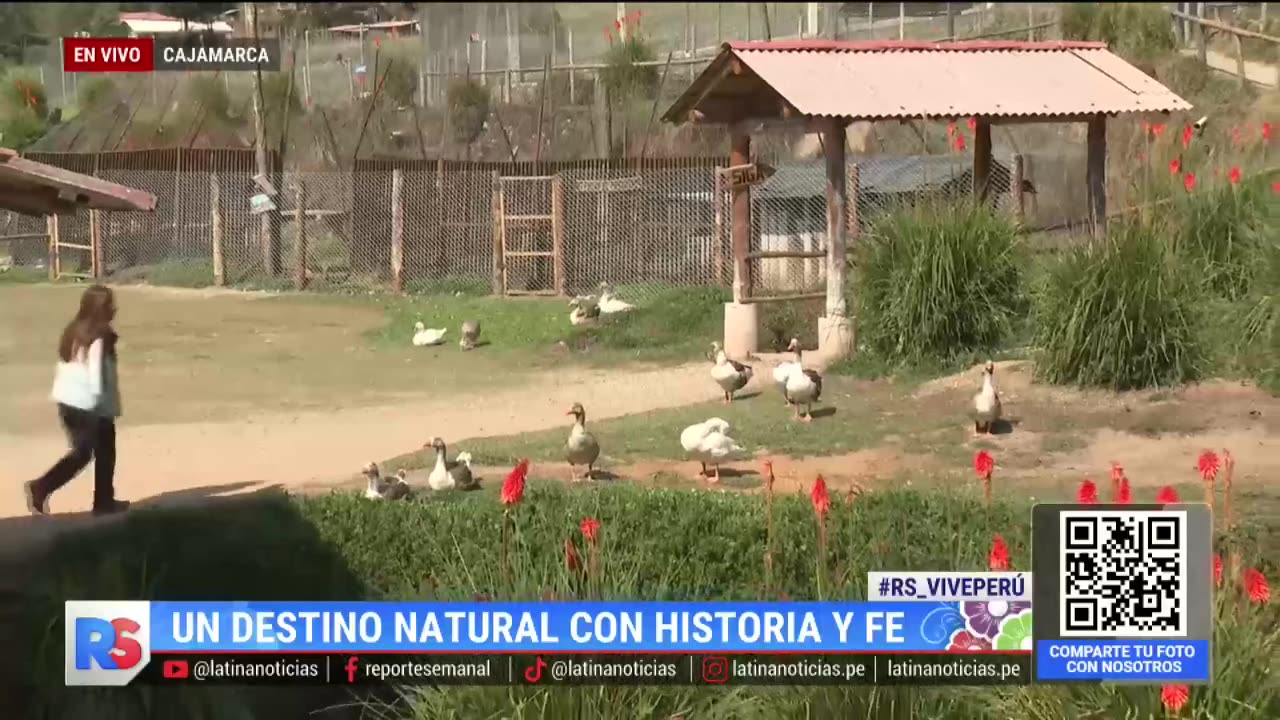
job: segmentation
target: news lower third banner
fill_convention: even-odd
[[[1017,655],[1028,664],[1032,651],[1029,603],[893,602],[853,603],[580,603],[168,602],[70,601],[66,603],[66,681],[68,685],[123,685],[144,672],[163,672],[167,662],[191,664],[197,655],[267,654],[293,657],[304,654],[352,656],[412,654],[512,655],[510,671],[558,655],[657,654],[675,656],[770,655],[770,664],[785,663],[788,656],[867,655],[849,661],[849,681],[874,682],[896,678],[930,684],[973,666],[984,678],[989,668],[978,662],[992,653]],[[700,660],[681,660],[679,676],[700,672]],[[910,662],[914,655],[937,655],[928,668]],[[992,672],[1008,681],[1028,675],[997,669]],[[747,677],[753,666],[745,666],[736,677]]]
[[[698,685],[1021,685],[1030,683],[1032,658],[1029,653],[933,653],[777,654],[647,653],[601,654],[590,653],[450,654],[169,654],[155,653],[131,684],[286,685],[372,685],[503,686]]]

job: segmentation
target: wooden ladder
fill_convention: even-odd
[[[49,243],[49,271],[51,280],[59,280],[65,278],[75,278],[85,280],[100,278],[99,225],[98,210],[89,210],[89,245],[62,242],[60,238],[60,224],[58,215],[47,215],[47,223]],[[62,250],[72,250],[90,253],[90,273],[63,271]]]
[[[507,295],[566,295],[566,281],[563,248],[563,182],[559,174],[551,176],[500,177],[499,181],[495,212],[497,220],[497,249],[501,274],[502,294]],[[530,182],[550,183],[550,212],[543,214],[508,214],[506,194],[509,185]],[[536,263],[538,258],[550,258],[553,266],[552,288],[532,290],[512,288],[509,281],[510,259],[526,259]],[[540,225],[548,226],[551,238],[551,250],[512,249],[509,227],[536,228]]]

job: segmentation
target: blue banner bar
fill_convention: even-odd
[[[976,652],[1028,652],[1032,650],[1030,604],[998,602],[984,603],[635,603],[558,603],[188,602],[151,602],[150,645],[151,652],[490,652]]]
[[[1122,681],[1160,683],[1208,682],[1210,678],[1210,646],[1208,640],[1048,640],[1035,642],[1036,682],[1059,681]]]

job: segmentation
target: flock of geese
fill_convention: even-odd
[[[747,451],[730,436],[731,427],[727,421],[714,417],[683,429],[679,441],[687,457],[700,465],[699,479],[720,483],[720,465],[742,458]],[[803,366],[802,350],[797,339],[791,338],[787,350],[795,354],[793,360],[780,363],[773,368],[772,378],[797,421],[812,422],[812,406],[821,400],[823,379],[818,371]],[[575,402],[566,414],[574,418],[564,449],[564,459],[569,463],[572,482],[591,480],[601,453],[600,443],[586,427],[586,412],[581,403]],[[450,461],[444,440],[436,436],[424,446],[435,450],[435,463],[427,478],[427,484],[433,491],[478,489],[479,485],[471,470],[471,455],[463,451]],[[711,377],[721,390],[725,404],[733,403],[735,393],[746,387],[754,376],[754,367],[728,358],[720,342],[711,342]],[[989,360],[983,369],[981,390],[973,396],[971,412],[975,434],[991,434],[1002,413],[1001,401],[994,382],[994,365]],[[570,319],[573,324],[582,324],[605,313],[624,312],[634,307],[613,295],[607,283],[601,283],[599,296],[578,296],[569,303],[574,309]],[[411,493],[404,469],[388,479],[382,478],[377,463],[369,462],[363,470],[368,482],[365,496],[371,499],[400,499]],[[461,346],[467,350],[475,347],[480,328],[477,321],[463,323]],[[425,330],[419,322],[413,344],[432,344],[418,341],[422,332],[433,333],[434,344],[442,342],[445,330]],[[580,476],[579,468],[586,468]]]
[[[426,328],[424,322],[418,321],[415,325],[415,332],[412,338],[412,344],[419,347],[428,346],[435,346],[443,344],[448,328]],[[480,325],[478,321],[468,320],[461,325],[459,345],[464,350],[470,350],[475,348],[480,334]]]

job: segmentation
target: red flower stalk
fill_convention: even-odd
[[[521,461],[506,477],[501,488],[500,499],[503,505],[513,506],[521,502],[525,489],[529,463],[527,459]]]
[[[764,471],[766,492],[772,494],[775,479],[772,460],[766,458],[762,463]]]
[[[1233,145],[1240,145],[1242,138],[1242,133],[1241,129],[1237,126],[1232,128],[1231,135]]]
[[[1005,571],[1010,569],[1009,552],[1006,542],[1000,535],[996,535],[993,539],[988,560],[990,570],[995,571]]]
[[[1098,501],[1097,489],[1095,485],[1092,481],[1086,479],[1080,484],[1077,495],[1077,502],[1080,504],[1096,504]]]
[[[947,136],[950,138],[955,136],[957,132],[957,127],[955,121],[950,121],[947,126]]]
[[[601,524],[598,520],[588,517],[581,521],[580,528],[583,535],[586,540],[593,545],[597,542],[598,534]]]
[[[1152,124],[1148,122],[1143,122],[1141,125],[1142,131],[1144,135],[1151,133],[1152,128]]]
[[[773,567],[773,558],[772,554],[773,540],[773,489],[775,480],[772,460],[766,458],[762,463],[765,475],[766,491],[766,544],[764,554],[765,576],[765,590],[767,595],[772,587]]]
[[[1261,136],[1264,142],[1269,142],[1272,134],[1272,124],[1269,122],[1263,122],[1261,125]]]
[[[1221,587],[1223,576],[1223,564],[1221,556],[1219,554],[1215,554],[1213,558],[1213,579],[1215,587]]]
[[[1175,158],[1169,162],[1169,170],[1170,174],[1175,176],[1180,174],[1182,168],[1180,159]]]
[[[1229,451],[1224,450],[1221,458],[1224,471],[1224,519],[1226,527],[1229,529],[1233,526],[1232,509],[1232,483],[1234,472],[1234,459]]]
[[[1185,705],[1189,699],[1189,689],[1187,685],[1181,684],[1175,685],[1163,685],[1161,691],[1161,702],[1167,710],[1174,713],[1178,713]]]
[[[823,476],[819,475],[816,480],[811,491],[811,502],[820,522],[824,521],[831,507],[831,503],[826,484]]]
[[[1246,592],[1250,600],[1255,603],[1262,604],[1268,602],[1271,596],[1271,591],[1268,582],[1263,574],[1255,568],[1250,568],[1244,571],[1243,579]]]
[[[966,149],[966,145],[965,136],[962,134],[956,134],[954,142],[954,146],[955,150],[959,151],[963,151]]]
[[[1190,125],[1185,125],[1182,135],[1182,144],[1184,148],[1188,148],[1194,136],[1194,128]]]
[[[979,450],[974,457],[974,470],[978,477],[984,480],[990,480],[994,466],[994,462],[993,458],[989,452],[985,450]]]
[[[1155,137],[1160,137],[1166,129],[1166,123],[1159,123],[1157,124],[1153,124],[1151,128],[1152,132]]]
[[[566,568],[571,571],[578,571],[581,567],[581,561],[575,545],[571,538],[565,538],[564,543],[564,552]]]
[[[1114,461],[1111,464],[1110,477],[1112,488],[1112,492],[1113,496],[1118,493],[1119,483],[1125,476],[1123,467]]]
[[[1187,173],[1183,178],[1184,189],[1188,192],[1194,191],[1196,184],[1196,177],[1194,173]]]
[[[1218,455],[1211,450],[1206,449],[1199,456],[1197,462],[1197,468],[1203,480],[1208,483],[1213,484],[1216,480],[1220,466],[1220,461]]]
[[[1228,175],[1229,182],[1233,185],[1237,185],[1241,182],[1242,174],[1240,167],[1234,166],[1230,168]]]
[[[1280,195],[1280,179],[1272,182],[1271,188],[1272,194]]]
[[[1127,478],[1122,477],[1116,489],[1114,500],[1115,504],[1130,504],[1132,500],[1131,488]]]
[[[1169,486],[1164,486],[1158,493],[1156,497],[1157,504],[1176,504],[1180,502],[1179,496],[1176,490]]]
[[[967,124],[970,131],[975,131],[977,126],[977,121],[976,117],[968,117]]]

